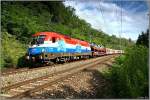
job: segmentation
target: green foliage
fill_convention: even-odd
[[[148,48],[141,46],[134,46],[128,49],[127,50],[125,55],[121,56],[116,59],[116,63],[113,66],[110,73],[110,77],[112,85],[112,93],[114,97],[119,98],[133,98],[144,97],[148,97]]]
[[[130,42],[127,40],[122,38],[121,40],[122,42],[121,46],[119,44],[119,39],[114,36],[110,36],[101,31],[92,28],[91,25],[84,20],[77,18],[79,17],[75,15],[75,9],[74,9],[70,7],[65,7],[62,2],[63,1],[36,1],[38,2],[28,1],[19,2],[17,1],[2,1],[1,4],[1,28],[3,33],[7,33],[12,35],[10,36],[15,39],[12,40],[19,42],[20,45],[27,45],[29,42],[32,34],[43,31],[53,31],[68,35],[74,38],[76,38],[87,41],[90,41],[90,36],[88,35],[91,35],[92,39],[91,39],[93,43],[105,45],[104,46],[116,49],[120,49],[120,47],[122,48],[122,49],[134,43],[132,41]],[[3,59],[10,58],[9,62],[16,62],[12,65],[16,64],[18,57],[14,59],[12,59],[12,57],[3,56],[1,62],[2,62],[6,63],[7,61]],[[10,49],[9,45],[6,49]],[[23,54],[19,55],[23,57]],[[7,64],[9,63],[5,64],[3,65],[9,65]],[[14,42],[15,45],[17,43],[15,42]],[[21,51],[21,47],[19,47],[20,49]],[[13,41],[11,41],[12,43],[13,44]],[[5,46],[5,45],[6,44],[2,45]],[[12,55],[13,56],[16,54]],[[16,61],[11,61],[14,60]]]
[[[121,49],[119,45],[118,47],[119,39],[114,36],[109,36],[104,33],[105,32],[94,30],[96,29],[91,28],[91,25],[83,20],[78,18],[75,14],[75,9],[74,9],[70,7],[65,7],[62,2],[63,1],[54,1],[48,2],[50,1],[40,2],[30,2],[26,1],[22,2],[12,1],[14,2],[9,1],[9,2],[2,1],[2,30],[3,32],[7,31],[9,33],[13,35],[20,41],[28,43],[32,34],[36,32],[43,31],[54,31],[62,33],[67,35],[71,35],[72,37],[82,39],[88,41],[90,40],[89,36],[91,33],[92,37],[91,41],[97,44],[103,44],[107,47],[110,47],[116,49]],[[121,48],[124,49],[124,47],[128,46],[128,44],[132,44],[132,41],[131,43],[127,40],[122,38],[122,46]]]
[[[11,35],[6,32],[3,32],[2,35],[2,42],[1,40],[2,44],[2,48],[1,51],[2,49],[1,53],[2,51],[1,64],[1,68],[6,67],[16,67],[19,62],[18,61],[19,58],[23,56],[21,55],[25,55],[26,51],[26,49],[25,45],[22,44],[18,41]]]
[[[32,3],[25,6],[24,5],[23,6],[24,2],[11,2],[10,4],[6,2],[2,2],[2,32],[4,28],[5,29],[6,29],[8,33],[9,33],[16,36],[18,40],[29,43],[28,42],[30,41],[28,41],[32,34],[39,31],[47,31],[51,30],[48,28],[51,26],[47,25],[50,23],[50,18],[53,16],[47,11],[45,11],[43,10],[45,9],[44,5],[40,5],[40,3]],[[41,12],[42,14],[42,16],[41,17]]]
[[[148,31],[144,33],[143,31],[141,34],[141,36],[140,34],[136,43],[138,45],[143,45],[147,47],[149,47],[149,30],[146,30]]]

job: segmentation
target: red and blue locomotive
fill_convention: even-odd
[[[65,62],[67,61],[80,59],[84,58],[88,58],[93,57],[100,56],[108,54],[113,54],[113,52],[109,52],[109,53],[106,51],[111,51],[107,49],[109,48],[105,48],[102,46],[97,45],[88,43],[88,42],[73,38],[70,37],[59,33],[53,32],[38,32],[32,36],[32,41],[29,48],[28,47],[28,52],[26,57],[28,61],[37,62],[48,63],[53,61],[56,62]],[[115,52],[118,53],[122,53],[121,49],[119,52]]]

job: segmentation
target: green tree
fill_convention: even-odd
[[[137,40],[136,44],[139,45],[143,45],[147,47],[149,47],[149,31],[148,29],[145,33],[143,32],[140,34]]]

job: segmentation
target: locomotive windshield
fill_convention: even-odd
[[[44,43],[45,35],[39,35],[41,36],[36,36],[32,38],[32,40],[31,45],[38,44],[43,44]]]

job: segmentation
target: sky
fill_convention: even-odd
[[[128,39],[130,38],[135,41],[138,37],[141,32],[143,31],[145,32],[148,28],[149,23],[148,10],[148,5],[146,1],[132,1],[127,0],[122,1],[114,0],[70,0],[72,1],[68,0],[64,2],[65,7],[66,6],[70,6],[74,8],[75,9],[75,13],[80,19],[84,19],[86,22],[90,23],[92,27],[98,30],[100,30],[110,35],[115,35],[118,37],[120,36]]]

